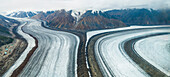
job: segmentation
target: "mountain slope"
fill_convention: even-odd
[[[117,20],[113,18],[107,18],[106,15],[104,15],[101,11],[97,11],[93,13],[92,10],[90,10],[88,11],[82,15],[82,17],[78,23],[78,27],[77,25],[76,29],[87,29],[85,28],[92,29],[100,29],[111,28],[122,27],[127,26],[121,21]]]
[[[47,13],[42,12],[32,17],[34,19],[40,19],[48,22],[46,23],[51,27],[60,29],[83,30],[88,30],[101,29],[112,28],[123,27],[129,25],[169,25],[170,23],[170,10],[162,10],[144,9],[129,9],[117,10],[101,11],[88,10],[84,12],[79,12],[74,10],[66,11],[63,9],[64,10],[59,10]]]
[[[114,10],[106,11],[105,13],[109,15],[111,18],[115,18],[122,21],[128,25],[161,25],[170,24],[170,10],[161,10],[145,9],[127,9],[123,10]]]
[[[89,10],[87,11],[83,14],[79,12],[77,14],[73,15],[74,12],[72,10],[68,11],[62,10],[58,10],[53,13],[48,14],[46,13],[42,13],[44,12],[39,13],[39,14],[32,17],[34,19],[39,19],[47,21],[47,22],[50,27],[62,29],[81,30],[87,30],[98,29],[111,28],[120,27],[127,26],[124,23],[118,20],[111,18],[107,18],[102,15],[103,14],[96,13],[92,13],[92,10]]]
[[[13,19],[10,19],[5,17],[1,15],[0,16],[0,35],[10,35],[9,31],[9,27],[14,24],[19,24],[19,22]]]

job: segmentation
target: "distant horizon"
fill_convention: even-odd
[[[101,0],[1,0],[0,7],[0,12],[5,12],[26,11],[44,11],[53,10],[68,9],[89,10],[87,9],[98,10],[115,9],[124,9],[131,8],[129,9],[136,8],[142,8],[163,9],[170,9],[170,0],[138,0],[139,1],[133,0]]]
[[[116,10],[121,10],[134,9],[146,9],[150,10],[148,9],[159,10],[170,10],[170,8],[157,9],[151,8],[121,8],[119,9],[103,9],[99,10],[93,9],[82,9],[84,10],[76,9],[63,9],[66,11],[74,10],[80,12],[91,10],[98,11],[103,11]],[[0,12],[0,15],[5,15],[15,12],[43,12],[52,11],[63,10],[61,9],[58,9],[54,10],[20,10],[6,11],[7,12],[3,11],[5,12]]]

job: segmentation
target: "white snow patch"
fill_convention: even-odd
[[[38,14],[37,11],[32,11],[33,13]]]
[[[10,21],[6,20],[5,20],[8,24]]]
[[[99,11],[101,10],[92,10],[91,14],[92,13],[93,15],[96,11],[99,15]]]
[[[17,13],[14,12],[10,14],[11,17],[15,15]]]
[[[28,15],[28,12],[26,12],[27,17],[31,17]]]
[[[81,17],[84,13],[85,12],[74,10],[73,9],[71,15],[78,20],[75,21],[78,22]]]
[[[17,14],[15,15],[18,15],[22,12],[20,11],[15,13]]]

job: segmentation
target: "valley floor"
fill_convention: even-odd
[[[163,38],[155,35],[155,37],[147,38],[151,35],[162,33],[163,34],[170,33],[169,27],[161,28],[156,26],[148,27],[143,27],[139,26],[119,28],[115,29],[104,30],[100,30],[87,32],[87,37],[86,35],[86,31],[75,31],[63,30],[54,31],[55,29],[51,30],[46,28],[43,27],[41,21],[30,19],[17,19],[22,24],[18,28],[17,33],[21,35],[27,42],[22,40],[16,39],[11,43],[3,46],[0,49],[2,51],[0,55],[0,66],[3,71],[1,75],[5,72],[4,77],[14,76],[24,77],[22,76],[41,77],[69,77],[86,77],[90,76],[97,77],[110,77],[115,76],[122,77],[126,76],[127,77],[133,77],[137,76],[141,77],[158,76],[165,76],[165,77],[169,76],[169,62],[166,61],[169,59],[169,53],[168,49],[170,48],[169,43],[169,35],[163,37]],[[158,55],[154,57],[152,54]],[[142,38],[142,40],[135,40],[138,39]],[[153,47],[153,50],[149,49]],[[151,51],[153,53],[147,53]],[[158,49],[160,51],[155,51]],[[10,69],[7,71],[5,70]]]

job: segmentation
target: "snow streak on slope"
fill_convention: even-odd
[[[26,16],[29,17],[28,13],[26,13]]]
[[[146,60],[154,66],[161,70],[163,72],[167,75],[170,76],[170,60],[169,62],[170,58],[170,35],[168,34],[169,35],[164,35],[158,36],[147,38],[140,40],[135,43],[134,47],[137,53]]]
[[[75,23],[76,21],[75,27],[79,26],[78,25],[78,21],[82,18],[80,17],[86,12],[84,11],[80,11],[72,10],[72,11],[71,15],[75,18],[73,19],[76,19]]]
[[[108,77],[112,76],[121,77],[137,77],[135,76],[141,77],[145,77],[150,76],[144,71],[127,55],[122,46],[123,42],[126,40],[142,36],[151,34],[160,33],[166,32],[170,30],[166,29],[168,30],[160,30],[144,29],[142,30],[136,30],[120,32],[108,35],[101,38],[97,40],[97,42],[95,44],[95,56],[101,70],[104,76]]]
[[[72,15],[75,19],[76,17],[76,22],[78,22],[83,14],[85,13],[83,12],[79,12],[75,10],[72,10],[71,16]]]
[[[68,77],[66,76],[72,77],[76,77],[77,75],[77,55],[79,43],[79,38],[73,34],[65,32],[57,31],[50,30],[45,28],[41,26],[41,22],[35,20],[27,19],[22,22],[28,22],[28,24],[23,26],[23,28],[24,32],[25,32],[32,35],[37,38],[38,42],[38,47],[31,57],[27,64],[23,70],[20,74],[19,77]],[[23,55],[25,55],[24,53]]]

